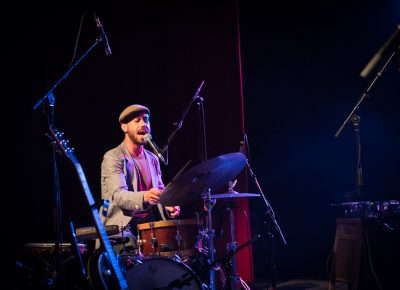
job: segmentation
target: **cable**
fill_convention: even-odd
[[[330,279],[331,273],[331,269],[329,265],[330,263],[333,252],[333,248],[332,247],[328,255],[326,262],[326,273],[327,277],[329,277]]]
[[[73,55],[69,65],[71,67],[73,64],[75,60],[76,56],[77,49],[80,36],[82,30],[82,26],[84,18],[86,15],[88,11],[86,10],[81,17],[81,19],[77,35],[74,48]]]
[[[251,290],[251,289],[241,277],[240,280],[242,287],[246,290]]]
[[[380,290],[384,290],[383,289],[379,280],[375,272],[372,261],[370,248],[368,234],[367,224],[365,221],[365,240],[367,249],[368,261],[371,268],[371,271],[374,278]]]

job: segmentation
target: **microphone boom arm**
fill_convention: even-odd
[[[52,100],[54,97],[53,93],[54,91],[62,81],[68,77],[72,70],[76,68],[76,67],[84,58],[90,51],[94,49],[94,48],[100,41],[101,40],[97,39],[96,40],[92,46],[72,65],[63,75],[53,86],[41,99],[37,101],[37,103],[33,106],[33,110],[36,110],[46,98],[48,98],[52,106],[54,105],[54,100]]]
[[[189,104],[186,108],[179,122],[175,122],[174,124],[174,128],[175,127],[171,133],[168,138],[167,143],[161,150],[161,154],[162,153],[166,152],[166,161],[168,164],[168,147],[174,136],[179,129],[181,129],[184,120],[190,108],[195,101],[199,99],[202,101],[201,95],[200,97],[199,95],[200,91],[204,83],[204,80],[203,80],[200,85],[192,99]]]
[[[360,104],[361,104],[365,97],[367,97],[370,90],[373,86],[377,80],[383,73],[384,70],[395,54],[397,52],[393,52],[391,55],[368,85],[367,87],[361,96],[358,100],[353,108],[337,131],[334,135],[337,139],[341,132],[352,117],[357,108],[359,108]]]

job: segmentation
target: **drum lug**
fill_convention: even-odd
[[[151,243],[153,249],[157,248],[156,247],[157,239],[155,236],[154,229],[154,222],[150,222],[149,225],[150,225],[151,233],[150,243]]]
[[[137,225],[138,232],[137,237],[137,244],[139,244],[141,250],[144,255],[154,255],[169,256],[179,252],[185,253],[185,255],[194,255],[196,251],[197,238],[198,232],[198,222],[194,219],[190,219],[186,220],[166,220],[155,222],[142,223]]]
[[[182,235],[181,236],[178,229],[175,236],[175,239],[177,242],[179,249],[181,246],[181,242],[183,238]]]
[[[156,247],[157,239],[158,238],[152,237],[151,236],[150,242],[152,246],[153,249]]]

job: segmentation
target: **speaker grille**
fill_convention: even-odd
[[[337,219],[336,224],[336,233],[334,246],[333,270],[333,280],[338,281],[346,282],[352,285],[352,289],[357,289],[359,270],[361,261],[362,241],[362,223],[361,219]]]

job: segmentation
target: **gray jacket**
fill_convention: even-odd
[[[127,226],[136,210],[144,210],[143,199],[144,191],[138,191],[138,179],[139,169],[137,163],[131,156],[124,142],[122,142],[119,146],[106,152],[103,158],[101,169],[101,197],[104,202],[100,209],[100,216],[104,225],[110,225]],[[161,176],[161,171],[159,161],[156,155],[145,149],[144,154],[149,164],[152,186],[156,188],[165,188]],[[158,203],[158,209],[163,220],[166,220],[164,214],[162,205]],[[108,204],[108,207],[103,205]]]

